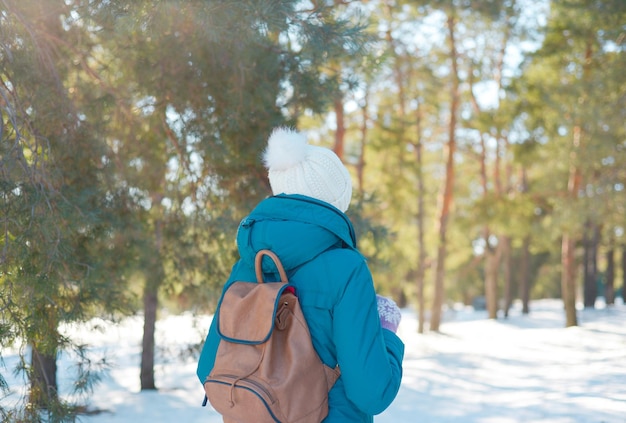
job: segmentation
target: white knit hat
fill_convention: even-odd
[[[267,169],[270,182],[274,195],[283,193],[288,194],[299,194],[315,198],[329,203],[344,212],[348,209],[352,193],[352,182],[349,172],[335,153],[331,149],[309,145],[304,135],[294,130],[280,127],[275,129],[269,138],[267,148],[262,156]]]

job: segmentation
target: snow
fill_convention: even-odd
[[[542,300],[531,303],[531,313],[523,316],[518,305],[507,319],[488,320],[485,312],[459,306],[447,311],[439,333],[416,334],[417,320],[413,309],[404,309],[398,333],[406,345],[402,386],[394,403],[383,413],[375,418],[376,423],[418,422],[509,423],[524,422],[543,423],[626,423],[626,306],[621,302],[608,308],[601,304],[595,309],[578,309],[579,326],[565,329],[562,302],[557,300]],[[203,338],[210,323],[211,316],[195,318],[190,315],[164,316],[157,324],[157,364],[155,368],[158,391],[140,392],[139,381],[142,324],[141,317],[128,318],[116,324],[99,320],[64,328],[73,338],[90,344],[89,357],[96,363],[106,363],[109,367],[88,401],[89,408],[103,410],[98,414],[80,417],[84,423],[200,422],[216,423],[222,420],[210,407],[202,408],[203,390],[195,375],[196,359],[189,348]],[[5,348],[2,352],[5,366],[0,368],[15,393],[2,400],[4,405],[19,398],[19,388],[24,382],[11,371],[18,361],[16,352]],[[72,376],[75,372],[76,356],[65,352],[59,359],[59,381],[61,392],[70,392]]]

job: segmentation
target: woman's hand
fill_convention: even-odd
[[[400,310],[394,301],[388,298],[378,295],[376,295],[377,301],[378,311],[382,327],[396,333],[399,324],[401,319],[401,314]]]

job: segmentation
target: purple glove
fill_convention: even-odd
[[[400,310],[394,301],[388,298],[378,295],[376,295],[378,311],[379,316],[382,327],[396,333],[399,324],[401,319],[401,315]]]

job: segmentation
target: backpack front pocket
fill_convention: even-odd
[[[209,375],[204,384],[204,388],[211,404],[215,410],[224,416],[239,422],[280,423],[278,406],[278,402],[272,390],[263,382],[250,378],[241,378],[235,375],[221,374],[217,375]]]

